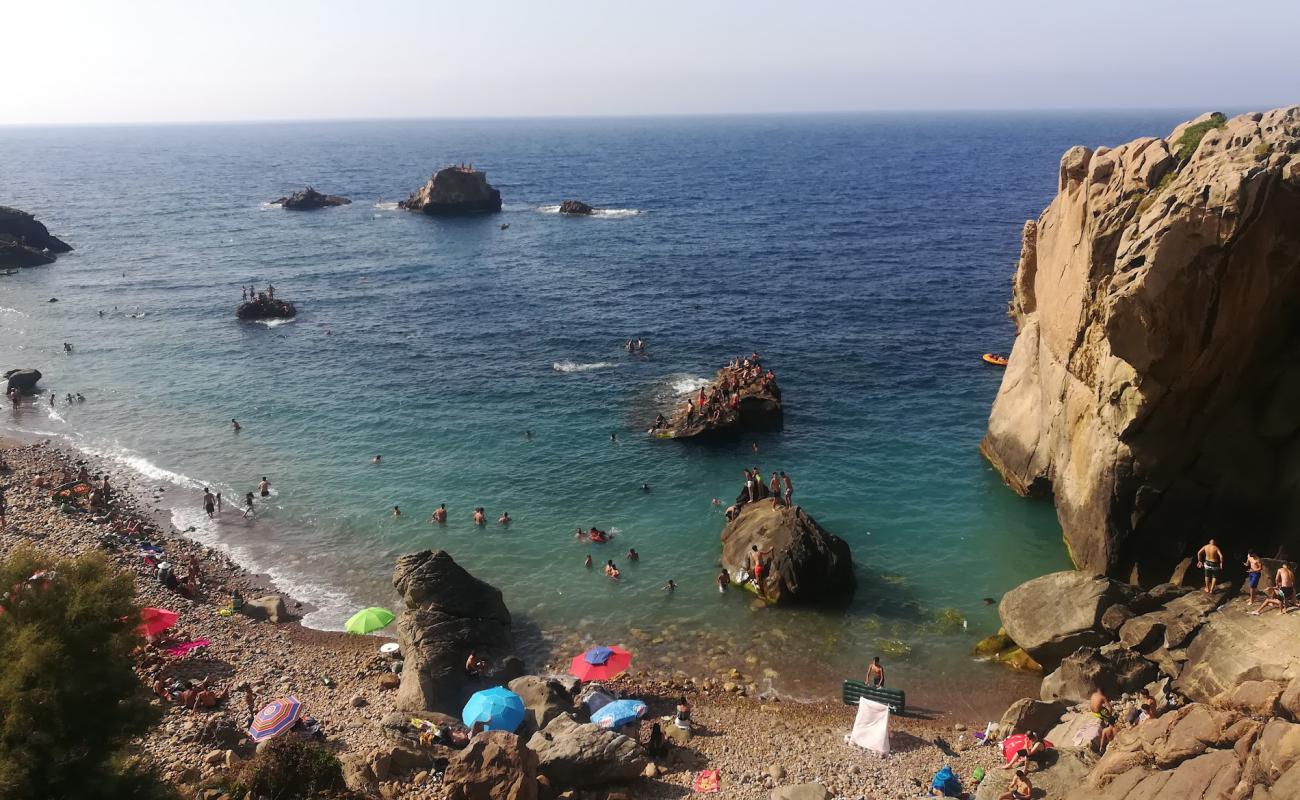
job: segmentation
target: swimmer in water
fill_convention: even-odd
[[[504,512],[498,520],[499,525],[509,525],[512,520],[507,512]]]
[[[263,476],[258,486],[258,489],[261,496],[265,498],[270,496],[270,486],[269,482],[265,476]]]
[[[378,454],[372,458],[372,464],[380,464],[381,462],[382,456]]]
[[[447,513],[444,502],[432,513],[432,521],[436,523],[445,523],[447,518]]]
[[[593,565],[593,560],[591,554],[587,554],[584,563],[584,567],[590,569]]]
[[[526,430],[525,433],[525,438],[530,439],[533,437],[532,431],[530,430]]]
[[[616,443],[617,441],[617,437],[616,432],[611,432],[610,437],[611,444],[612,443]]]
[[[242,516],[245,518],[254,514],[254,496],[252,492],[247,492],[245,498],[245,509]]]
[[[486,524],[486,516],[483,507],[477,507],[472,514],[473,524],[480,526]]]
[[[612,580],[618,580],[620,576],[620,572],[612,560],[608,560],[604,568],[605,575]]]
[[[403,516],[398,505],[393,505],[391,513],[393,517],[398,517]]]
[[[716,579],[719,593],[725,593],[730,582],[730,575],[724,567],[720,572]]]
[[[235,432],[242,430],[242,426],[237,422],[237,420],[232,418],[231,423],[232,421],[232,427]]]
[[[674,580],[670,579],[662,588],[664,590],[670,593],[674,592],[677,586]]]
[[[643,493],[648,493],[652,490],[648,483],[643,483],[640,488]]]
[[[629,561],[639,561],[639,555],[635,549],[636,548],[630,548],[626,556]]]

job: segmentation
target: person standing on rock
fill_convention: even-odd
[[[1245,564],[1248,570],[1247,575],[1247,585],[1249,593],[1247,604],[1248,607],[1253,606],[1255,601],[1255,595],[1262,572],[1262,562],[1258,555],[1252,550],[1248,552]]]
[[[774,509],[782,504],[782,491],[778,473],[774,471],[771,475],[769,486],[770,493],[772,497]]]
[[[792,502],[793,488],[791,480],[787,474],[782,470],[780,473],[784,489],[783,504],[788,507],[792,507]]]
[[[758,592],[761,597],[766,597],[765,585],[763,581],[764,571],[764,562],[771,555],[771,551],[760,551],[758,545],[756,544],[751,546],[751,573],[754,584]]]
[[[1294,606],[1296,601],[1294,563],[1288,562],[1278,569],[1275,578],[1275,584],[1279,590],[1283,604],[1282,613],[1287,613],[1290,607]]]
[[[1210,593],[1214,591],[1224,562],[1222,552],[1212,538],[1208,543],[1197,552],[1198,566],[1204,570],[1204,593]]]
[[[872,687],[879,688],[885,686],[885,671],[880,662],[880,657],[876,656],[868,667],[866,683]]]

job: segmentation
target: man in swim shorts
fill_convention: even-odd
[[[1258,555],[1252,550],[1248,551],[1247,558],[1245,565],[1248,569],[1246,581],[1249,593],[1247,603],[1248,607],[1254,605],[1255,599],[1255,594],[1262,572],[1262,562]]]
[[[263,476],[258,486],[258,489],[261,497],[270,497],[270,486],[269,482],[265,476]]]
[[[1212,539],[1197,552],[1198,565],[1204,570],[1204,592],[1209,593],[1215,590],[1223,564],[1223,556],[1214,539]]]
[[[203,499],[202,497],[203,507],[205,512],[209,518],[213,518],[215,511],[215,497],[210,493],[209,489],[205,487],[203,491]]]

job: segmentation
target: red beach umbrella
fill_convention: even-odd
[[[627,671],[632,659],[632,654],[619,646],[596,646],[573,658],[569,672],[583,681],[591,681],[611,679]]]
[[[152,636],[162,632],[173,626],[178,620],[178,614],[169,610],[150,607],[141,610],[141,622],[136,628],[143,636]]]

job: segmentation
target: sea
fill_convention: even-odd
[[[359,607],[399,605],[390,580],[397,555],[437,547],[503,592],[529,660],[559,666],[588,643],[625,643],[636,667],[710,675],[737,668],[762,691],[797,698],[829,696],[877,655],[916,705],[959,705],[1032,687],[1032,679],[970,657],[971,646],[998,627],[995,600],[1022,580],[1070,566],[1051,504],[1017,498],[977,453],[1002,373],[980,354],[1009,351],[1015,332],[1006,312],[1022,229],[1055,195],[1059,156],[1073,144],[1112,145],[1143,135],[1161,136],[1199,110],[1167,111],[384,121],[93,127],[0,127],[0,203],[28,210],[76,248],[52,265],[0,277],[0,368],[36,367],[58,400],[0,411],[0,430],[74,446],[148,482],[179,531],[222,549],[311,607],[304,624],[335,630]],[[790,474],[798,504],[852,547],[859,587],[849,603],[832,608],[764,608],[745,592],[716,590],[723,511],[752,467]],[[645,435],[652,420],[704,383],[722,363],[753,351],[775,372],[785,400],[785,429],[711,445],[657,440]],[[505,203],[500,214],[434,219],[396,207],[437,169],[456,162],[484,170]],[[242,287],[271,285],[300,310],[292,322],[261,324],[235,320]],[[313,212],[284,211],[268,202],[306,185],[352,198],[352,205]],[[266,476],[273,492],[245,519],[236,506]],[[209,521],[199,502],[203,486],[222,493],[226,511]],[[573,197],[601,209],[589,218],[558,215],[558,203]],[[582,565],[587,555],[622,569],[617,583]],[[577,542],[576,527],[614,531],[609,544]],[[628,338],[646,340],[644,357],[624,352]],[[428,521],[439,502],[450,512],[444,527]],[[486,509],[488,526],[470,524],[475,506]]]

